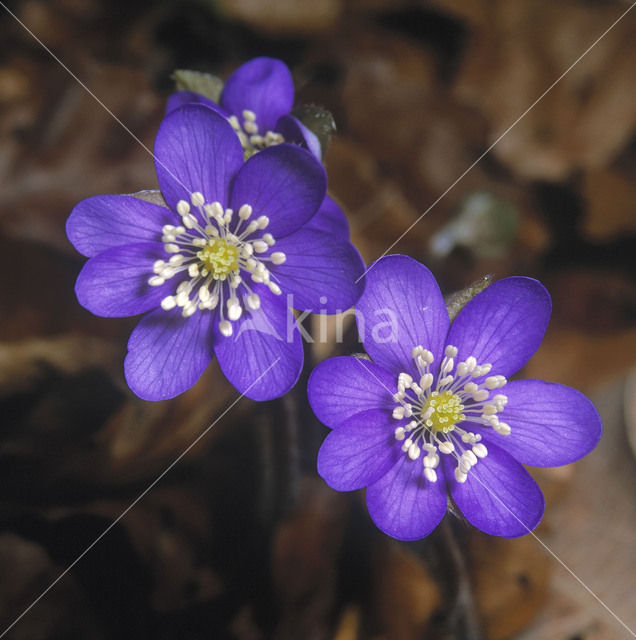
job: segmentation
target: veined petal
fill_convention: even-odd
[[[400,255],[382,257],[370,267],[366,275],[366,288],[356,306],[356,319],[365,349],[375,362],[396,376],[401,372],[417,373],[412,356],[412,349],[419,345],[431,351],[435,358],[433,368],[439,365],[449,323],[448,315],[440,290],[431,272],[423,265],[409,257]]]
[[[307,222],[304,228],[309,228],[324,232],[343,239],[349,239],[349,224],[346,215],[340,206],[329,196],[325,196],[324,200],[316,214]]]
[[[66,232],[70,241],[79,252],[88,257],[92,257],[103,251],[116,246],[144,242],[161,242],[162,225],[179,223],[178,217],[168,208],[147,202],[130,195],[101,195],[85,199],[75,206],[66,222]]]
[[[166,115],[179,108],[187,104],[199,104],[208,107],[227,118],[230,114],[229,113],[207,97],[193,91],[178,91],[169,96],[166,106]]]
[[[157,176],[162,193],[167,204],[176,211],[177,201],[184,200],[190,203],[192,193],[198,192],[202,193],[207,204],[218,200],[225,207],[229,199],[229,186],[232,179],[243,163],[243,151],[239,140],[231,126],[224,117],[204,105],[188,104],[167,115],[160,126],[155,142],[154,152]]]
[[[282,135],[286,142],[300,145],[309,150],[315,156],[318,161],[322,161],[322,150],[317,136],[295,117],[290,115],[283,115],[278,120],[276,127],[276,131]]]
[[[431,533],[441,521],[446,511],[447,501],[444,481],[440,473],[437,481],[432,483],[425,479],[421,460],[412,460],[403,454],[401,458],[385,475],[368,487],[366,497],[369,514],[378,528],[388,535],[397,539],[406,541],[420,539]]]
[[[269,147],[252,156],[239,171],[233,184],[230,205],[234,210],[238,210],[243,204],[250,204],[254,212],[253,217],[265,215],[270,219],[267,229],[277,240],[297,230],[309,220],[318,210],[326,194],[326,175],[324,169],[308,151],[287,143]]]
[[[288,68],[281,60],[265,57],[259,57],[251,60],[242,65],[227,79],[221,95],[220,102],[222,107],[242,120],[242,114],[244,110],[249,110],[256,114],[256,122],[261,133],[273,130],[279,117],[290,112],[293,105],[294,95],[293,79]]]
[[[396,464],[402,454],[399,443],[395,440],[394,433],[395,428],[399,423],[392,419],[390,412],[382,410],[369,410],[352,416],[327,436],[318,453],[318,472],[332,488],[341,491],[355,490],[365,487],[377,480]]]
[[[492,373],[508,377],[520,369],[539,347],[547,327],[551,311],[551,299],[544,286],[535,279],[523,277],[509,277],[493,283],[469,302],[459,314],[452,325],[448,337],[448,343],[458,347],[457,362],[473,355],[479,364],[492,363]]]
[[[536,380],[510,381],[502,390],[509,400],[500,418],[512,427],[510,435],[502,437],[488,429],[479,431],[483,434],[484,441],[493,442],[500,448],[512,455],[520,463],[535,466],[557,466],[574,462],[591,451],[599,441],[602,431],[601,420],[592,402],[577,390],[563,385]]]
[[[458,483],[454,476],[455,460],[446,455],[442,457],[444,471],[451,496],[468,521],[474,526],[487,534],[511,538],[525,535],[534,529],[540,521],[544,511],[544,498],[537,484],[526,470],[510,455],[489,442],[487,456],[479,460],[477,464],[471,468],[465,483]]]
[[[231,207],[236,211],[244,204],[252,205],[253,217],[266,215],[270,219],[267,229],[277,240],[299,229],[315,214],[324,199],[327,187],[327,178],[322,166],[307,150],[288,144],[281,144],[261,150],[247,161],[237,175],[232,188]]]
[[[124,367],[126,380],[133,392],[143,399],[157,401],[174,397],[185,391],[195,384],[213,357],[213,344],[212,323],[216,314],[212,313],[197,312],[188,318],[184,318],[179,309],[168,311],[157,309],[142,318],[130,336]]]
[[[330,428],[335,428],[354,415],[371,409],[387,411],[390,415],[395,405],[391,395],[397,391],[396,379],[376,364],[363,358],[345,356],[326,359],[313,370],[308,383],[308,396],[311,407],[320,421]]]
[[[75,289],[79,303],[96,315],[107,317],[123,317],[137,315],[159,306],[163,298],[174,292],[178,282],[172,280],[160,286],[150,286],[147,281],[153,274],[152,268],[155,261],[167,257],[161,243],[139,243],[113,247],[100,253],[86,262],[77,279]]]
[[[301,229],[277,241],[274,250],[285,253],[286,259],[283,264],[271,267],[272,275],[285,293],[290,295],[288,305],[298,310],[308,310],[315,313],[320,311],[331,314],[344,312],[356,303],[363,291],[365,282],[361,276],[366,267],[359,253],[351,243],[340,240],[324,232],[305,228]]]
[[[295,319],[282,296],[276,296],[263,286],[255,286],[254,290],[260,297],[260,308],[256,311],[246,311],[238,321],[233,323],[233,334],[228,337],[219,336],[215,349],[219,364],[225,375],[234,387],[249,398],[259,401],[268,400],[282,396],[294,386],[301,372],[303,361],[303,351],[301,335],[295,323]]]

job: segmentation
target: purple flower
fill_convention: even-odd
[[[205,105],[227,118],[240,140],[246,159],[263,149],[286,142],[298,145],[311,151],[317,159],[321,161],[321,148],[317,136],[290,113],[294,102],[294,87],[291,72],[281,60],[265,57],[257,57],[239,67],[226,81],[218,104],[203,95],[190,91],[178,91],[168,99],[166,111],[170,113],[186,104],[196,103]],[[345,212],[327,195],[324,200],[316,214],[309,223],[309,227],[346,237],[350,234]]]
[[[543,494],[522,465],[553,466],[573,462],[592,450],[601,436],[601,421],[591,402],[573,388],[537,380],[507,380],[523,366],[540,345],[552,309],[549,294],[537,280],[513,276],[494,283],[468,303],[451,326],[442,295],[429,269],[406,256],[389,256],[378,260],[368,273],[365,291],[355,308],[362,343],[372,360],[342,356],[322,362],[311,375],[308,392],[311,405],[318,418],[332,429],[318,455],[318,471],[332,488],[343,491],[367,488],[366,499],[371,518],[382,531],[401,540],[414,540],[428,535],[439,523],[447,510],[447,492],[469,522],[488,534],[509,537],[521,536],[536,527],[544,511]]]
[[[356,249],[346,240],[307,226],[324,198],[326,180],[323,168],[308,151],[284,143],[267,149],[245,162],[239,140],[226,120],[208,108],[190,104],[167,116],[159,129],[154,148],[158,181],[167,208],[125,194],[97,196],[78,203],[67,221],[67,235],[79,252],[89,257],[77,279],[76,292],[80,303],[98,316],[119,317],[146,313],[130,335],[124,373],[131,390],[144,399],[159,400],[177,396],[195,383],[215,354],[226,377],[240,391],[258,401],[282,396],[295,384],[303,363],[302,339],[289,306],[314,312],[325,307],[330,314],[348,308],[357,301],[362,287],[355,282],[365,267]]]
[[[204,104],[226,117],[236,132],[240,139],[246,158],[267,147],[285,142],[298,144],[308,149],[320,160],[321,156],[320,144],[316,136],[296,118],[290,115],[294,101],[294,86],[290,70],[281,60],[265,57],[257,57],[240,66],[227,80],[220,95],[219,104],[200,94],[190,91],[179,91],[168,98],[167,113],[185,104],[196,102]]]

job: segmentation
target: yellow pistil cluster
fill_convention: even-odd
[[[430,395],[427,401],[423,406],[421,412],[423,418],[425,414],[429,416],[425,421],[426,426],[436,432],[441,432],[446,433],[452,430],[458,422],[465,420],[465,416],[462,412],[464,408],[461,398],[449,390],[440,392],[434,390]],[[432,408],[432,412],[428,411]]]
[[[203,277],[210,275],[215,280],[224,281],[231,274],[238,271],[239,267],[239,248],[225,239],[217,237],[218,238],[210,238],[206,246],[197,253],[197,258],[202,262],[202,268],[200,272]]]

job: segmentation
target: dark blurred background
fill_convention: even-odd
[[[409,544],[396,543],[373,529],[360,494],[337,494],[315,475],[315,453],[327,431],[311,416],[303,380],[285,399],[258,405],[244,398],[3,637],[15,639],[201,638],[339,640],[447,639],[602,640],[628,637],[628,632],[531,536],[511,541],[484,536],[450,515],[429,539]],[[294,72],[298,103],[316,103],[332,111],[338,127],[326,157],[331,192],[349,215],[353,240],[368,262],[380,256],[630,6],[630,2],[590,0],[228,0],[171,1],[24,0],[7,5],[130,130],[151,149],[176,67],[226,75],[251,56],[268,55],[282,58]],[[80,199],[102,193],[128,193],[156,186],[152,157],[0,6],[0,328],[0,635],[237,396],[213,364],[194,388],[176,400],[153,404],[141,401],[128,392],[121,373],[126,341],[136,319],[110,320],[93,317],[76,303],[72,286],[83,261],[64,238],[65,217]],[[523,374],[576,386],[594,399],[605,422],[605,438],[592,454],[574,466],[532,471],[546,494],[547,511],[536,535],[629,626],[636,626],[635,484],[636,398],[636,37],[636,10],[628,15],[391,249],[426,262],[448,294],[485,275],[525,274],[541,279],[553,294],[554,316],[545,341]],[[360,349],[351,326],[344,345],[317,343],[307,347],[307,363]]]

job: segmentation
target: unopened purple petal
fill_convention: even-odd
[[[162,225],[179,223],[178,217],[170,209],[144,201],[129,195],[100,195],[83,200],[74,207],[66,223],[67,236],[78,251],[84,255],[90,257],[115,246],[143,242],[161,242]]]
[[[216,103],[201,94],[191,91],[179,91],[174,93],[168,98],[166,106],[166,115],[183,106],[189,104],[199,104],[208,107],[227,118],[230,115]]]
[[[470,301],[457,317],[450,329],[448,343],[458,347],[457,362],[473,355],[479,364],[492,363],[491,375],[498,374],[508,377],[520,369],[536,351],[542,340],[549,321],[551,310],[550,296],[544,286],[536,280],[524,277],[509,277],[494,283]]]
[[[185,391],[195,384],[213,357],[213,338],[211,327],[215,313],[197,311],[189,318],[183,318],[180,308],[169,311],[158,309],[142,318],[130,336],[124,367],[127,382],[133,392],[143,399],[157,401],[174,397]]]
[[[394,465],[403,453],[394,436],[394,430],[399,424],[392,417],[390,412],[383,410],[368,410],[351,417],[328,435],[319,451],[317,464],[318,472],[333,489],[344,491],[360,489],[376,481]]]
[[[535,466],[557,466],[574,462],[591,451],[599,441],[602,431],[601,420],[591,401],[578,391],[563,385],[536,380],[521,380],[508,383],[501,391],[509,400],[499,418],[511,426],[511,435],[501,436],[489,429],[481,431],[485,442],[493,442],[523,464]]]
[[[320,421],[330,428],[335,428],[355,414],[372,409],[381,409],[390,413],[396,404],[391,397],[397,391],[395,378],[374,363],[362,358],[345,356],[328,359],[319,364],[313,371],[308,382],[308,396],[311,407]]]
[[[303,350],[301,336],[292,313],[287,307],[283,296],[276,296],[263,286],[254,287],[261,300],[261,308],[253,312],[245,312],[239,321],[233,323],[233,334],[228,337],[220,337],[215,347],[217,358],[223,372],[234,387],[249,398],[259,401],[268,400],[282,396],[294,386],[301,372],[303,360]]]
[[[190,203],[193,191],[202,193],[207,203],[218,201],[225,207],[229,199],[229,187],[231,180],[243,163],[243,151],[235,132],[225,118],[206,107],[199,105],[185,105],[165,117],[158,131],[154,148],[157,176],[162,193],[167,204],[176,211],[177,201],[184,200]]]
[[[285,294],[289,294],[288,303],[293,309],[331,314],[344,312],[357,302],[364,289],[364,280],[362,276],[365,266],[360,254],[350,242],[343,241],[324,232],[302,228],[296,232],[277,241],[273,249],[285,253],[286,259],[283,264],[271,267],[273,280],[277,282]]]
[[[511,538],[521,536],[533,530],[540,521],[544,511],[544,498],[538,486],[527,471],[506,452],[489,443],[487,456],[479,460],[475,466],[471,468],[465,483],[458,483],[454,477],[455,460],[446,455],[441,457],[451,496],[468,521],[474,526],[487,534]]]
[[[358,327],[365,349],[375,362],[395,375],[404,372],[418,373],[413,363],[412,352],[413,348],[420,345],[432,352],[435,358],[433,368],[438,367],[449,323],[449,319],[442,296],[434,277],[426,267],[407,256],[391,255],[380,259],[371,265],[366,275],[366,288],[356,307],[356,316]]]
[[[150,286],[147,281],[153,275],[153,264],[156,260],[167,258],[161,243],[141,243],[114,247],[100,253],[86,262],[77,279],[75,290],[79,303],[96,315],[107,317],[123,317],[136,315],[157,307],[163,298],[173,293],[179,281],[169,281],[160,286]]]
[[[446,511],[447,501],[444,481],[440,470],[438,480],[432,484],[424,478],[421,458],[414,461],[402,454],[401,459],[385,475],[368,487],[366,497],[369,514],[378,528],[388,535],[397,539],[406,541],[420,539],[431,533],[441,521]]]
[[[220,98],[221,106],[231,113],[236,115],[242,123],[243,110],[249,110],[256,114],[256,122],[259,127],[259,133],[264,134],[269,130],[273,130],[279,117],[290,112],[293,105],[294,95],[294,88],[291,74],[287,66],[280,60],[264,57],[257,57],[240,66],[227,80]]]
[[[232,189],[231,206],[236,212],[244,204],[252,205],[253,210],[252,219],[265,215],[271,220],[266,230],[278,239],[295,231],[307,222],[317,212],[326,194],[326,175],[323,168],[308,151],[287,143],[267,148],[254,155],[246,162],[237,175]]]
[[[305,228],[309,228],[325,232],[342,239],[349,239],[349,226],[347,218],[341,207],[330,197],[326,196],[316,214],[306,223]]]
[[[300,145],[309,150],[315,156],[317,160],[322,161],[322,152],[319,140],[316,135],[295,117],[290,115],[283,115],[278,120],[276,127],[276,131],[281,134],[286,142]]]

